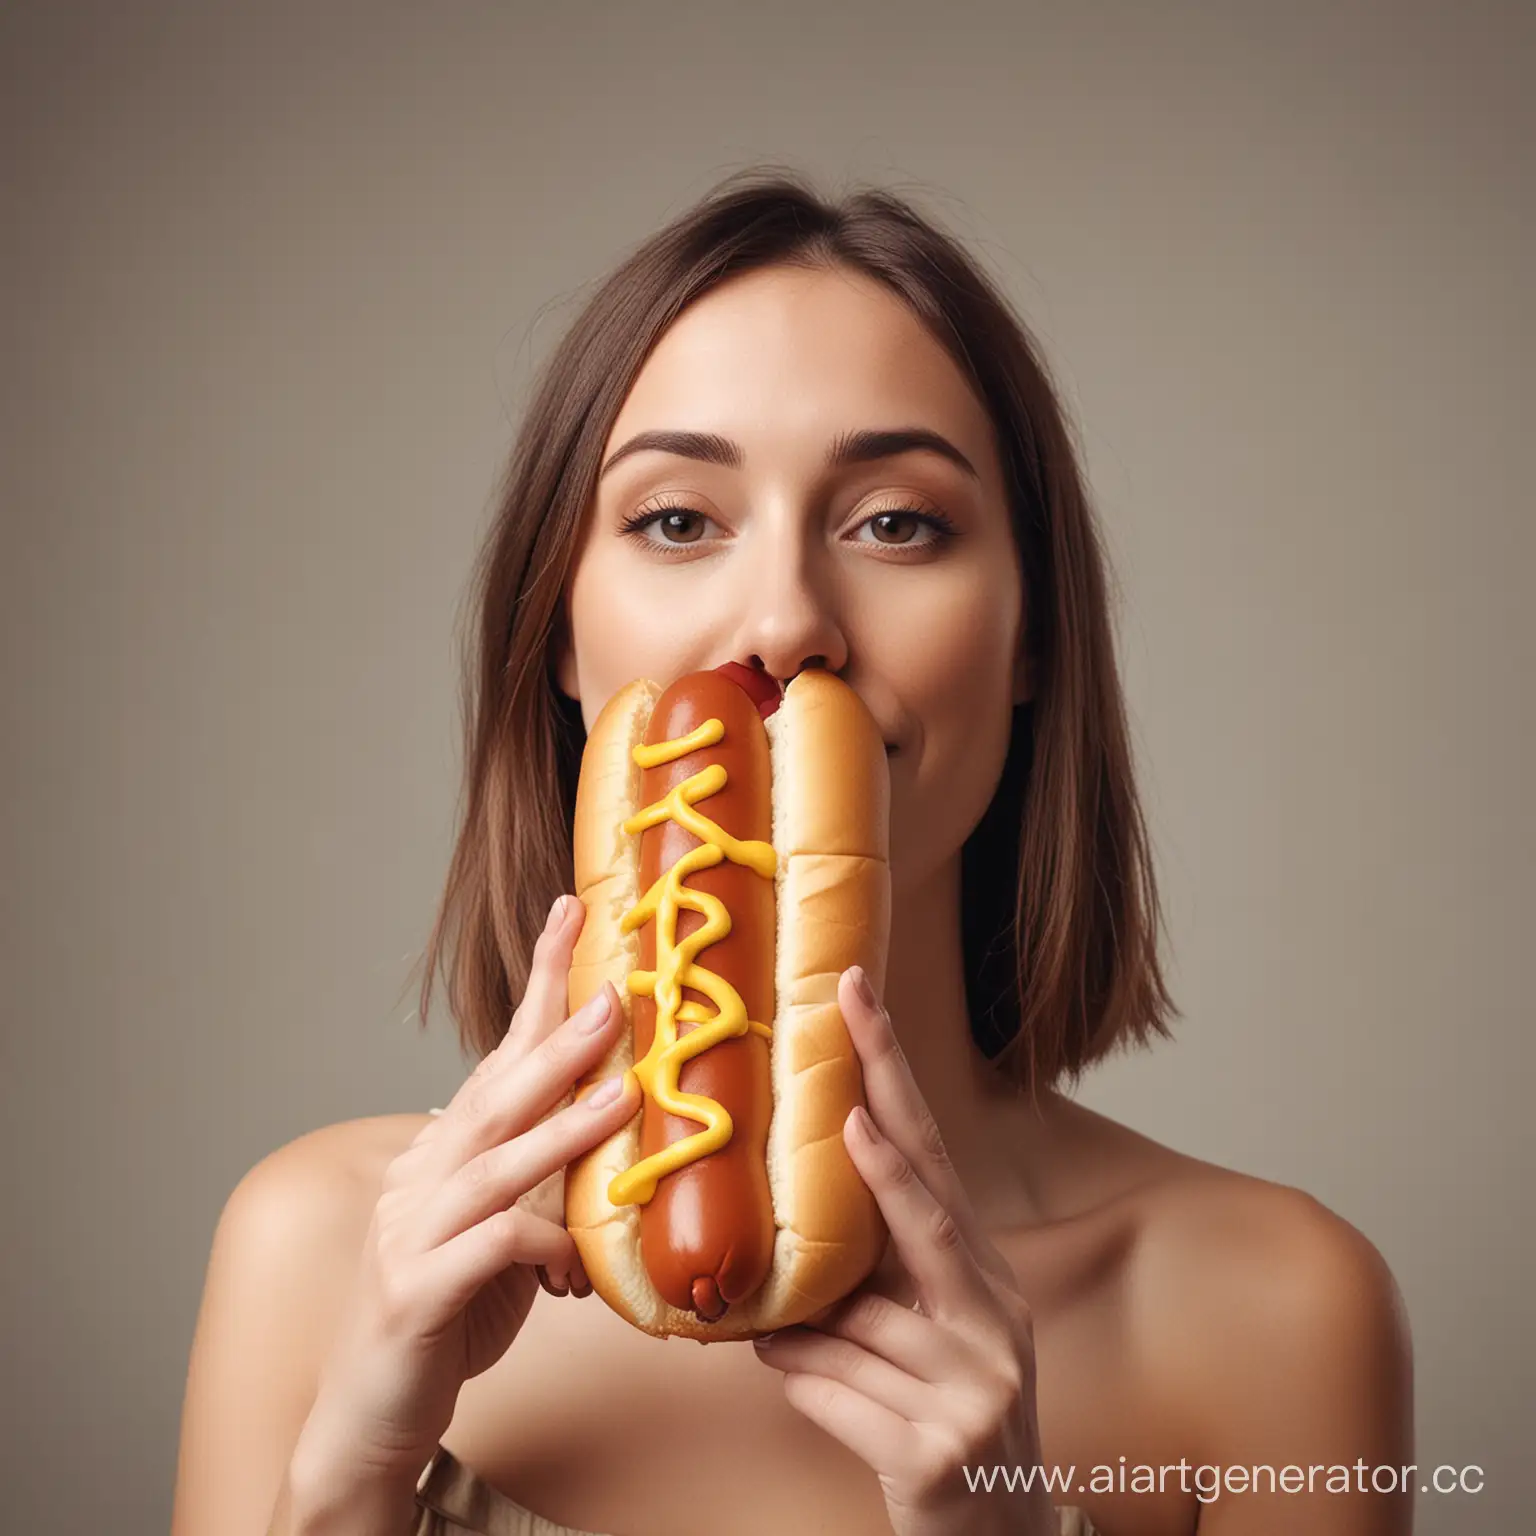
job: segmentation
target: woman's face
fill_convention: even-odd
[[[927,878],[957,852],[993,795],[1006,753],[1012,706],[1024,698],[1021,580],[992,426],[958,368],[907,307],[880,284],[853,271],[773,267],[730,279],[684,310],[647,359],[614,424],[565,604],[570,642],[557,656],[560,687],[580,701],[587,728],[614,692],[641,675],[664,685],[683,674],[733,661],[763,668],[782,682],[818,664],[838,674],[863,697],[891,750],[893,886],[900,892]]]

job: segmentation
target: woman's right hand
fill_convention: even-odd
[[[528,1315],[541,1271],[581,1291],[587,1281],[566,1228],[516,1205],[519,1198],[622,1126],[640,1107],[632,1072],[613,1077],[542,1122],[542,1117],[608,1054],[623,1015],[610,982],[573,1017],[564,1019],[568,968],[585,909],[575,897],[558,900],[534,951],[528,988],[503,1041],[483,1060],[440,1115],[387,1167],[343,1325],[322,1370],[316,1400],[305,1426],[311,1460],[396,1475],[425,1467],[452,1417],[460,1388],[502,1357]]]

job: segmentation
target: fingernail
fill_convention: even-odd
[[[864,1004],[872,1010],[878,1010],[878,1003],[866,973],[862,966],[857,965],[852,967],[850,973],[856,993]]]
[[[869,1145],[874,1145],[881,1139],[880,1135],[866,1109],[862,1106],[856,1106],[852,1113],[853,1128],[855,1135]]]
[[[624,1077],[622,1073],[604,1080],[586,1096],[584,1101],[589,1109],[599,1109],[610,1105],[618,1099],[624,1088]]]
[[[755,1348],[762,1348],[771,1344],[776,1336],[773,1332],[754,1338],[753,1343]]]
[[[545,932],[552,933],[561,926],[567,914],[568,897],[562,893],[553,903],[547,918]]]
[[[576,1012],[575,1021],[579,1030],[585,1033],[595,1033],[602,1029],[608,1021],[609,1003],[607,988],[603,987]]]

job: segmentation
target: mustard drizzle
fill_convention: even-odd
[[[724,765],[715,762],[679,783],[664,797],[632,815],[622,824],[626,834],[638,834],[671,818],[701,841],[665,871],[621,920],[621,932],[629,933],[653,918],[656,922],[656,969],[630,971],[625,983],[631,996],[653,996],[656,1001],[656,1026],[650,1050],[633,1069],[645,1092],[662,1110],[700,1123],[702,1130],[673,1142],[613,1178],[607,1195],[613,1206],[650,1201],[660,1178],[724,1147],[734,1130],[728,1110],[712,1098],[679,1090],[681,1065],[721,1042],[753,1031],[771,1039],[770,1026],[748,1019],[742,996],[722,977],[695,962],[699,952],[732,932],[732,921],[724,903],[711,893],[685,886],[686,877],[728,858],[771,880],[777,871],[777,856],[770,842],[736,839],[695,808],[697,802],[717,792],[728,782]],[[724,739],[724,724],[714,716],[683,737],[631,749],[634,762],[643,769],[669,762]],[[683,941],[677,939],[677,915],[683,907],[701,914],[706,920]],[[681,1001],[684,985],[704,993],[715,1007],[712,1014],[696,1001]],[[678,1023],[697,1026],[679,1037]]]

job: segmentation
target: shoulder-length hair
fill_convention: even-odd
[[[1013,530],[1022,557],[1032,698],[1015,709],[1009,751],[992,803],[962,849],[962,927],[968,1009],[977,1048],[1029,1091],[1071,1078],[1118,1046],[1145,1043],[1178,1016],[1158,967],[1160,913],[1149,840],[1137,794],[1106,593],[1107,563],[1066,419],[1036,343],[1005,299],[954,240],[892,192],[867,188],[829,203],[793,174],[757,168],[734,176],[634,250],[597,289],[541,371],[502,482],[497,515],[476,571],[476,630],[466,647],[464,816],[424,962],[419,1011],[425,1022],[439,973],[466,1053],[485,1055],[503,1036],[529,977],[532,950],[553,899],[573,886],[572,821],[584,731],[580,708],[557,688],[552,645],[565,623],[563,597],[610,429],[646,357],[683,309],[728,277],[773,264],[842,265],[880,281],[907,303],[954,359],[991,416],[1000,446]]]

